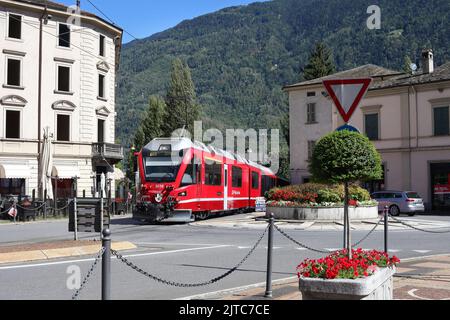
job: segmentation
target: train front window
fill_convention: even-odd
[[[181,165],[181,161],[175,161],[170,157],[148,157],[144,158],[145,176],[147,181],[150,182],[160,183],[163,182],[175,182]]]

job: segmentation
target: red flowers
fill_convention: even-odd
[[[297,267],[298,277],[332,279],[354,279],[367,277],[375,273],[378,268],[382,268],[396,266],[400,261],[396,256],[390,257],[385,253],[374,250],[370,251],[365,251],[361,249],[352,250],[352,259],[348,258],[347,250],[345,249],[334,253],[327,257],[316,260],[307,259]]]

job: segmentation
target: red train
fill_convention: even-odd
[[[241,156],[211,147],[199,142],[194,142],[186,138],[160,138],[152,141],[137,154],[139,176],[137,204],[133,214],[133,218],[150,222],[187,222],[229,212],[243,212],[249,210],[254,210],[256,199],[272,188],[280,184],[281,180],[267,168],[246,160]]]

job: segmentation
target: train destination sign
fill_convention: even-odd
[[[372,81],[372,78],[366,78],[362,79],[340,79],[328,80],[322,81],[328,93],[332,99],[343,119],[347,124],[356,109],[359,105],[362,99],[367,92]]]

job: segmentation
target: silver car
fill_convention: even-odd
[[[376,200],[379,204],[379,211],[383,211],[386,206],[390,207],[389,208],[389,213],[393,216],[397,216],[402,213],[406,213],[410,216],[414,216],[418,212],[424,212],[425,210],[424,204],[422,199],[417,192],[409,191],[380,191],[372,194],[372,198]]]

